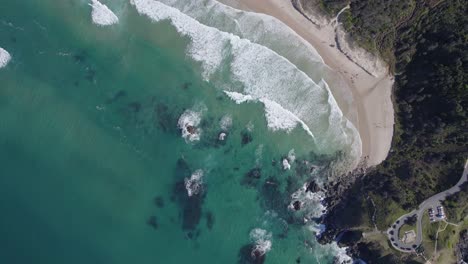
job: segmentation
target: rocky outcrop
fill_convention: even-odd
[[[458,262],[456,263],[468,263],[468,230],[466,229],[460,232],[460,238],[455,250],[455,253],[457,257]]]

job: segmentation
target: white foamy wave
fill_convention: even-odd
[[[187,191],[188,196],[190,197],[192,196],[200,193],[202,189],[202,183],[203,183],[202,179],[203,175],[203,171],[199,169],[200,170],[197,170],[192,174],[190,178],[186,178],[184,179],[185,187]]]
[[[205,27],[197,21],[183,14],[178,10],[157,1],[151,0],[131,0],[131,2],[136,8],[139,13],[147,16],[156,22],[163,20],[170,20],[172,24],[177,30],[181,34],[185,36],[189,36],[192,40],[188,49],[188,53],[195,61],[200,62],[203,66],[203,77],[207,80],[219,67],[223,59],[223,51],[228,43],[224,33],[215,28]]]
[[[312,225],[308,226],[309,230],[313,232],[317,237],[320,237],[323,233],[324,232],[326,231],[326,226],[323,224],[314,224],[316,225]]]
[[[240,104],[245,102],[254,101],[255,99],[250,95],[245,95],[237,92],[233,92],[225,91],[224,92],[230,99],[234,101],[238,104]]]
[[[91,2],[90,5],[92,8],[92,19],[95,24],[102,26],[107,26],[112,25],[118,23],[119,19],[118,18],[106,5],[101,3],[97,0],[92,0],[92,4]]]
[[[232,117],[229,115],[225,115],[221,118],[220,123],[220,128],[224,131],[226,131],[230,129],[232,125]]]
[[[154,0],[131,0],[139,13],[148,16],[154,21],[169,20],[179,33],[190,38],[187,54],[196,61],[201,63],[203,77],[219,87],[226,87],[226,83],[238,84],[229,89],[229,96],[238,103],[248,101],[252,99],[261,101],[265,105],[267,121],[271,129],[291,131],[299,122],[309,135],[314,136],[315,146],[320,153],[331,154],[343,151],[350,154],[350,158],[357,160],[360,156],[352,156],[355,152],[360,152],[361,146],[359,140],[354,140],[358,135],[356,129],[348,124],[343,116],[332,114],[341,111],[336,105],[329,105],[329,98],[333,97],[323,82],[316,82],[287,59],[295,56],[284,57],[273,50],[231,33],[221,31],[216,28],[205,25],[177,9],[168,5],[181,5],[185,4],[191,6],[188,11],[180,7],[184,12],[197,13],[207,12],[205,8],[212,6],[213,1],[205,0],[199,5],[192,6],[189,1],[164,1],[167,5]],[[199,19],[205,23],[209,24],[210,19]],[[217,19],[216,12],[212,12],[213,19]],[[227,64],[231,67],[220,67]]]
[[[0,47],[0,68],[2,68],[6,66],[9,62],[11,59],[11,55],[4,49]]]
[[[202,112],[190,110],[186,110],[179,118],[178,123],[178,128],[181,130],[182,136],[186,141],[196,141],[200,140],[201,130],[198,126],[200,124]]]
[[[283,159],[282,161],[283,169],[286,170],[290,170],[291,168],[291,166],[288,160],[289,159]]]
[[[311,218],[319,218],[325,213],[327,208],[322,203],[325,198],[325,193],[321,191],[317,192],[313,192],[307,191],[307,183],[291,195],[291,202],[289,206],[287,206],[291,209],[295,209],[293,203],[298,200],[301,204],[301,212],[305,213],[302,215],[304,222],[308,222]]]
[[[347,247],[339,247],[337,243],[335,242],[331,242],[333,243],[323,245],[321,244],[316,245],[318,246],[320,250],[315,250],[316,256],[319,260],[320,259],[326,256],[334,256],[333,264],[349,264],[353,263],[353,259],[348,255],[347,254]]]
[[[340,247],[334,242],[332,245],[332,249],[335,256],[334,263],[335,264],[349,264],[353,263],[353,261],[351,257],[347,255],[346,249],[348,248],[344,247]]]
[[[259,228],[254,228],[250,233],[250,238],[254,246],[252,251],[252,255],[255,256],[254,254],[257,252],[258,256],[262,256],[271,250],[272,244],[271,240],[272,238],[272,234],[263,229]]]
[[[275,131],[280,130],[284,130],[290,132],[301,120],[294,115],[294,114],[287,110],[277,103],[273,101],[266,99],[259,99],[264,104],[265,108],[265,116],[267,120],[268,126],[271,130]]]

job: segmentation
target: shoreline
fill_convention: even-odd
[[[372,75],[353,61],[349,59],[348,54],[341,53],[336,44],[335,26],[331,23],[321,26],[315,24],[294,8],[290,0],[217,0],[232,7],[246,11],[267,14],[280,20],[316,49],[328,67],[341,75],[351,91],[357,112],[357,118],[348,110],[348,105],[342,103],[347,100],[339,96],[343,93],[337,88],[330,85],[330,89],[343,113],[356,127],[360,135],[362,143],[362,153],[361,160],[365,160],[367,168],[380,164],[387,156],[390,150],[393,135],[394,113],[392,99],[393,76],[389,74],[387,69],[380,69],[387,73],[376,77]]]

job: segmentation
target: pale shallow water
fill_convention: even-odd
[[[335,245],[318,245],[314,235],[321,229],[312,219],[321,216],[323,193],[305,193],[303,185],[313,179],[321,183],[350,167],[360,152],[360,141],[356,131],[342,115],[321,75],[325,74],[321,59],[315,51],[285,29],[273,32],[267,28],[280,28],[272,18],[243,13],[209,1],[145,1],[101,1],[119,20],[104,27],[95,24],[92,6],[86,1],[10,1],[0,4],[0,47],[13,56],[7,66],[0,69],[0,207],[3,213],[0,222],[0,263],[247,263],[252,247],[264,251],[268,263],[332,263],[334,258],[345,253]],[[297,45],[305,48],[294,53],[288,45],[281,42],[281,34],[285,34]],[[250,100],[237,104],[228,93],[248,96]],[[297,199],[303,203],[303,210],[293,213],[290,204]],[[283,168],[285,159],[291,169]],[[237,18],[238,27],[231,26]]]

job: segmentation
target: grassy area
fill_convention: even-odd
[[[458,226],[456,226],[443,222],[430,223],[429,219],[426,214],[422,219],[423,237],[423,241],[422,245],[425,250],[425,256],[433,261],[433,263],[456,263],[456,256],[454,255],[454,251],[455,247],[458,242],[459,236],[460,231],[468,227],[468,217],[466,217],[464,221],[459,223]],[[438,250],[434,251],[436,244],[436,236],[437,238],[437,249]]]
[[[431,258],[432,256],[435,245],[435,239],[437,231],[439,227],[439,223],[431,223],[428,216],[424,213],[422,220],[422,247],[424,248],[426,257]]]
[[[468,228],[468,217],[457,226],[451,225],[447,225],[447,228],[443,232],[439,232],[438,240],[437,245],[437,255],[435,256],[437,263],[456,263],[456,257],[454,254],[454,250],[459,239],[459,235],[462,230]]]

